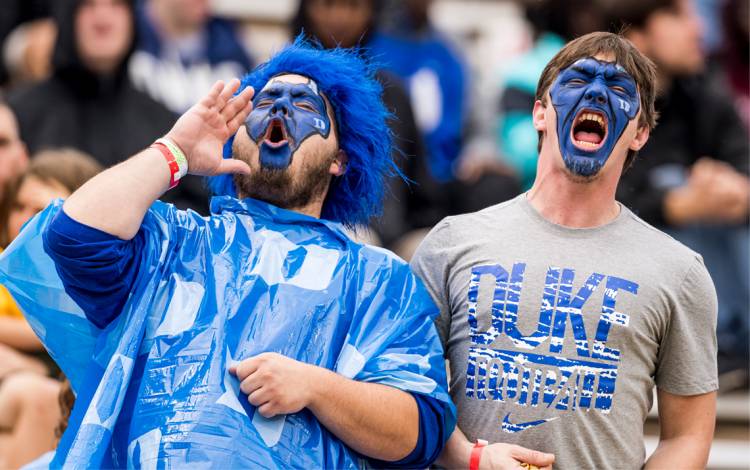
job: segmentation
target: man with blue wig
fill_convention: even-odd
[[[0,280],[8,286],[50,352],[72,382],[77,398],[68,426],[50,466],[150,468],[195,465],[222,468],[358,468],[366,461],[376,466],[426,467],[436,458],[453,429],[456,414],[447,394],[442,351],[432,320],[438,312],[428,294],[403,261],[384,251],[352,242],[342,229],[364,225],[379,209],[384,177],[392,171],[391,142],[379,88],[368,65],[353,53],[340,50],[323,51],[299,41],[286,48],[240,81],[218,82],[203,99],[180,117],[170,132],[147,149],[93,179],[63,203],[57,201],[33,220],[0,259]],[[218,196],[211,201],[210,218],[156,201],[186,173],[214,177],[211,183]]]

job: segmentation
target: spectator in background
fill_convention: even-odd
[[[44,74],[46,68],[42,57],[48,53],[38,47],[34,38],[40,38],[44,44],[39,44],[46,50],[51,28],[54,37],[54,28],[49,20],[51,5],[51,0],[3,0],[0,10],[0,48],[3,52],[0,62],[0,87],[4,87],[10,84],[12,74],[8,69],[8,62],[6,42],[11,35],[16,37],[16,47],[12,48],[25,65],[30,66],[31,78],[36,78],[40,74]]]
[[[41,83],[16,90],[7,98],[18,119],[22,138],[33,154],[44,148],[71,147],[92,155],[103,166],[111,166],[148,145],[168,130],[175,120],[175,115],[159,103],[133,87],[127,76],[127,63],[135,45],[133,0],[61,0],[55,3],[55,19],[58,26],[58,32],[53,59],[53,76]],[[207,206],[207,195],[200,178],[186,179],[175,194],[168,199],[181,207],[192,207],[206,212]]]
[[[532,31],[533,45],[529,50],[515,60],[503,77],[504,90],[501,96],[497,129],[498,145],[504,162],[514,169],[520,180],[524,191],[531,187],[536,175],[538,152],[538,137],[532,122],[532,111],[537,83],[543,69],[556,53],[569,41],[587,33],[603,29],[604,21],[602,9],[598,1],[578,0],[526,0],[523,4],[526,19]]]
[[[8,307],[0,310],[0,468],[16,468],[29,462],[55,447],[55,429],[60,419],[60,409],[58,403],[60,383],[52,377],[59,375],[59,370],[51,360],[5,288],[0,289],[0,306]],[[19,235],[22,225],[56,198],[65,198],[103,169],[92,157],[71,149],[43,151],[35,156],[26,170],[14,185],[16,190],[12,197],[11,209],[7,219],[0,221],[2,230],[10,240]]]
[[[388,16],[380,21],[383,27],[372,35],[367,45],[375,59],[401,78],[407,87],[415,113],[416,122],[423,136],[428,153],[428,168],[432,177],[442,182],[454,180],[454,167],[461,151],[463,136],[468,114],[468,70],[461,52],[431,24],[429,17],[430,0],[408,0],[391,3],[382,14]]]
[[[292,36],[303,34],[320,42],[326,49],[339,46],[348,48],[368,44],[379,4],[370,0],[362,0],[353,2],[313,0],[302,0],[292,24]],[[422,175],[426,175],[425,151],[419,131],[416,125],[412,107],[408,95],[399,78],[388,71],[379,70],[375,77],[383,86],[383,103],[393,115],[388,124],[394,138],[394,161],[398,163],[402,172],[412,181],[424,182]],[[392,177],[389,182],[389,195],[385,197],[382,218],[374,227],[380,243],[390,248],[413,227],[416,210],[421,206],[428,220],[438,216],[429,214],[435,208],[423,200],[420,189],[412,190],[402,178]]]
[[[746,129],[750,134],[750,76],[748,72],[750,68],[750,1],[746,0],[728,0],[723,7],[722,14],[724,37],[723,45],[719,53],[715,58],[718,62],[721,78],[725,80],[722,85],[727,84],[732,92],[737,112],[743,120]]]
[[[718,335],[721,372],[738,369],[748,371],[748,284],[749,242],[747,222],[750,199],[750,180],[748,176],[748,134],[730,98],[703,75],[705,60],[701,45],[701,23],[689,0],[620,0],[612,5],[610,25],[615,31],[626,28],[625,35],[658,66],[658,95],[656,107],[661,119],[631,170],[623,176],[617,197],[648,222],[662,229],[701,254],[716,285],[719,302]]]
[[[28,161],[26,145],[20,140],[18,123],[12,111],[5,102],[0,99],[0,220],[6,220],[10,206],[11,182],[26,168]],[[0,233],[0,249],[5,247],[9,241]],[[0,226],[0,232],[5,230]]]
[[[11,241],[17,237],[25,223],[37,213],[43,209],[55,198],[65,198],[90,178],[103,169],[92,157],[72,149],[42,151],[36,155],[27,169],[12,186],[15,190],[11,196],[10,209],[6,219],[0,221],[0,228],[5,239]],[[0,304],[7,308],[0,310],[0,346],[41,357],[47,365],[34,364],[30,357],[21,358],[4,349],[0,349],[0,380],[17,369],[27,369],[46,374],[51,371],[56,372],[57,368],[49,359],[43,349],[41,343],[23,318],[6,290],[0,289]]]
[[[374,33],[368,45],[374,58],[402,78],[407,85],[418,126],[425,141],[429,177],[437,182],[435,196],[442,193],[443,216],[478,210],[513,197],[520,191],[516,180],[508,176],[507,170],[496,163],[494,156],[466,148],[470,135],[474,133],[479,112],[470,113],[470,75],[462,51],[445,35],[434,26],[430,19],[430,10],[434,2],[430,0],[409,0],[402,2],[390,0],[380,14],[380,29]],[[425,224],[431,227],[437,220]]]
[[[139,36],[137,47],[130,64],[130,74],[136,86],[177,114],[183,113],[218,80],[228,80],[237,76],[242,76],[252,68],[252,62],[237,36],[233,24],[225,20],[209,16],[208,0],[146,0],[137,11],[137,24]]]
[[[385,201],[383,218],[375,228],[385,244],[407,260],[429,228],[446,216],[475,210],[511,197],[519,191],[515,180],[505,175],[483,175],[464,183],[454,175],[456,155],[460,152],[464,110],[465,86],[462,72],[443,89],[437,78],[452,72],[447,69],[460,63],[427,21],[428,2],[409,2],[410,22],[418,30],[413,37],[387,38],[376,30],[376,20],[383,5],[379,0],[302,0],[292,27],[293,34],[303,32],[318,40],[326,47],[362,47],[361,51],[383,67],[377,77],[385,85],[384,102],[395,117],[390,124],[403,158],[397,158],[404,174],[414,184],[408,185],[393,178],[391,182],[391,197]],[[429,95],[441,101],[425,100],[407,94],[412,85],[417,86],[422,94],[427,86],[417,84],[423,79],[429,82]],[[412,71],[399,68],[393,60],[403,62],[408,47],[411,61],[423,65]],[[424,128],[437,133],[420,132],[418,113],[434,124]],[[429,68],[430,53],[444,60]],[[424,109],[416,110],[413,106],[430,106],[433,110]],[[409,78],[408,74],[417,72],[420,76]],[[433,158],[433,146],[438,157]]]

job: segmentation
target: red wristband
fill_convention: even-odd
[[[166,159],[169,166],[170,172],[170,178],[169,189],[171,189],[178,185],[179,179],[174,178],[179,174],[180,170],[179,165],[175,157],[165,144],[160,142],[156,142],[149,147],[153,148],[158,149]]]
[[[469,466],[469,470],[478,470],[482,454],[483,449],[488,443],[486,440],[478,439],[476,443],[475,443],[470,456]]]

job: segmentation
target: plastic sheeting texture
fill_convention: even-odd
[[[212,217],[206,219],[157,202],[146,215],[141,230],[146,231],[149,244],[129,298],[120,315],[103,330],[96,328],[66,293],[52,261],[42,248],[42,234],[63,203],[58,201],[34,218],[0,258],[0,281],[8,287],[54,359],[69,378],[78,397],[70,422],[50,466],[85,468],[116,467],[160,468],[178,465],[219,468],[357,468],[366,462],[329,432],[307,410],[271,419],[262,418],[239,390],[238,380],[227,371],[231,363],[268,351],[334,370],[352,379],[390,385],[400,389],[436,397],[455,415],[447,390],[442,350],[432,322],[437,308],[403,261],[384,251],[352,242],[338,225],[257,202],[223,197],[212,200]]]

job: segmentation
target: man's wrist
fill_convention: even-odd
[[[469,458],[469,462],[468,467],[469,470],[479,470],[482,454],[484,449],[488,444],[487,440],[479,439],[473,444]]]
[[[468,469],[473,448],[473,443],[467,440],[465,436],[457,429],[448,440],[441,454],[435,462],[442,467],[461,469]]]
[[[188,162],[186,156],[180,147],[170,137],[164,137],[157,140],[150,146],[160,151],[164,158],[170,171],[169,190],[178,185],[179,181],[188,173]]]
[[[330,390],[332,378],[331,375],[336,373],[327,369],[306,363],[301,363],[305,371],[307,386],[306,406],[314,414],[321,407],[322,403],[326,398],[326,391]]]

